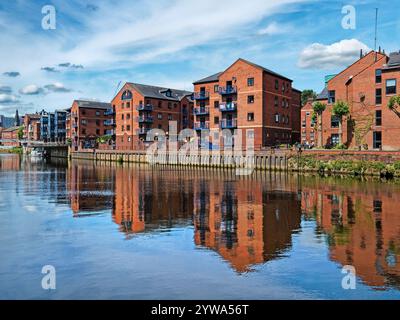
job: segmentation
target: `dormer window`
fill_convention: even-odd
[[[167,90],[165,94],[166,94],[167,97],[172,97],[172,93],[171,90]]]

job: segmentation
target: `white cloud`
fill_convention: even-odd
[[[43,93],[43,88],[36,86],[38,85],[32,84],[30,85],[28,85],[19,90],[20,93],[24,95],[37,95]]]
[[[268,25],[268,26],[264,28],[259,30],[258,33],[260,35],[274,35],[281,34],[285,33],[289,31],[289,27],[284,25],[279,24],[275,22],[273,22]]]
[[[341,67],[345,67],[355,62],[359,57],[361,48],[365,52],[369,52],[371,49],[365,44],[356,39],[347,39],[328,45],[318,43],[314,43],[307,47],[301,52],[298,63],[298,67],[306,69],[331,69]]]
[[[55,83],[43,86],[49,91],[54,92],[69,92],[72,90],[70,89],[65,87],[62,83],[58,82],[55,82]]]
[[[18,99],[15,95],[9,94],[0,94],[0,103],[5,104],[10,103],[14,103],[18,101]]]

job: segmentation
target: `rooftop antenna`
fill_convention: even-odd
[[[119,81],[117,86],[113,97],[115,97],[117,93],[121,83],[121,81]]]
[[[375,17],[375,37],[374,46],[375,58],[375,62],[377,59],[377,55],[376,51],[377,47],[377,36],[378,26],[377,28],[378,22],[378,8],[375,8],[376,12]]]

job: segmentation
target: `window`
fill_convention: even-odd
[[[125,116],[127,116],[126,119],[129,120],[130,120],[131,116],[129,113]]]
[[[161,110],[162,106],[162,102],[160,101],[158,101],[158,108],[160,108]]]
[[[284,94],[285,90],[285,84],[283,82],[282,87],[282,91]]]
[[[96,116],[100,116],[100,111],[96,111]]]
[[[82,134],[86,135],[84,134],[86,134],[86,129],[82,129]]]
[[[124,100],[130,100],[132,99],[132,95],[131,91],[127,90],[123,92],[121,99]]]
[[[247,116],[247,120],[250,121],[254,121],[254,113],[248,113]]]
[[[382,132],[376,131],[377,132],[373,132],[373,148],[376,149],[380,149],[382,146]]]
[[[280,118],[279,114],[275,114],[275,123],[279,123],[280,119]]]
[[[382,111],[380,110],[376,110],[375,113],[375,125],[377,126],[381,126],[382,124]]]
[[[131,137],[129,135],[128,140],[128,142],[131,142]]]
[[[104,132],[104,135],[107,135],[108,131],[107,133],[107,130],[102,131]]]
[[[285,106],[285,99],[282,99],[282,103],[281,104],[284,109]]]
[[[127,125],[127,131],[130,131],[131,129],[130,125]]]
[[[278,107],[279,103],[279,98],[276,96],[275,95],[274,102],[275,107]]]
[[[160,123],[158,126],[158,129],[162,129],[162,125]]]
[[[177,108],[177,103],[174,103],[174,108]]]
[[[100,126],[100,120],[96,120],[96,126]]]
[[[219,85],[214,85],[214,92],[217,93],[219,92]]]
[[[248,104],[250,104],[254,103],[254,95],[249,95],[251,96],[248,96],[247,100]]]
[[[217,116],[215,117],[214,118],[214,124],[219,124],[219,117]]]
[[[328,103],[335,103],[335,92],[334,90],[330,90],[328,93]]]
[[[248,78],[247,81],[248,86],[251,87],[249,86],[254,86],[254,78]]]
[[[334,128],[338,128],[339,126],[339,118],[336,116],[332,116],[331,119],[331,127]]]
[[[100,130],[98,129],[96,129],[96,135],[100,135]]]
[[[381,213],[382,211],[382,201],[378,200],[374,200],[373,202],[373,206],[374,210],[373,208],[374,213]]]
[[[339,134],[332,134],[331,137],[331,144],[334,145],[340,144],[339,143]]]
[[[173,120],[173,118],[171,114],[168,114],[168,120]]]
[[[82,121],[81,119],[81,124],[84,125],[86,125],[87,124],[87,120],[83,119]]]
[[[126,104],[126,108],[130,108],[130,102],[127,102]]]
[[[157,117],[160,121],[162,118],[162,114],[160,113],[158,113]]]
[[[121,126],[121,131],[124,131],[125,129],[124,125]]]
[[[171,109],[172,107],[172,103],[170,102],[168,102],[168,108]]]
[[[387,80],[386,81],[386,93],[387,95],[392,94],[396,94],[396,79],[389,79]]]
[[[276,78],[275,83],[275,89],[278,90],[279,88],[279,82]]]
[[[289,116],[286,116],[286,124],[289,124]]]
[[[121,117],[122,120],[124,120],[124,114],[122,114]]]
[[[124,103],[123,101],[121,104],[121,109],[123,109],[125,104]]]
[[[376,89],[376,104],[378,105],[382,103],[382,89],[378,88],[380,89]]]
[[[219,101],[214,101],[214,108],[219,108]]]
[[[382,81],[382,70],[378,69],[375,72],[375,79],[376,83],[381,83]]]

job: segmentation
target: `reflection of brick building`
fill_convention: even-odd
[[[322,231],[327,234],[330,251],[330,258],[342,265],[354,265],[357,274],[368,286],[384,287],[390,285],[400,287],[400,218],[397,205],[398,199],[392,197],[398,193],[398,188],[393,186],[378,184],[368,184],[363,188],[359,186],[357,191],[350,185],[346,187],[339,187],[335,184],[336,190],[332,192],[332,186],[323,181],[303,187],[302,207],[303,212],[316,218],[318,224]]]
[[[86,149],[91,149],[96,147],[97,142],[97,138],[108,135],[113,135],[114,132],[113,115],[110,103],[76,100],[73,103],[67,118],[66,123],[67,139],[71,139],[71,142],[73,150]]]
[[[203,130],[216,130],[227,129],[232,131],[236,129],[254,129],[255,148],[285,143],[291,143],[299,141],[300,121],[300,92],[292,87],[292,80],[260,66],[240,58],[224,71],[194,82],[195,116],[195,128],[199,133]],[[243,132],[243,141],[245,138],[245,132]]]
[[[123,232],[130,234],[150,231],[165,226],[171,227],[180,223],[186,224],[190,223],[190,219],[193,212],[193,194],[189,192],[182,192],[182,190],[190,190],[191,180],[178,175],[173,171],[160,172],[156,171],[149,174],[146,169],[140,170],[133,170],[127,167],[118,167],[115,172],[115,193],[113,215],[114,222],[118,224]]]
[[[161,129],[168,135],[170,121],[175,121],[177,125],[178,134],[181,129],[191,127],[193,118],[192,113],[193,103],[191,99],[191,92],[186,91],[140,84],[132,83],[126,83],[111,102],[116,114],[116,148],[120,150],[131,150],[143,147],[143,142],[146,138],[147,132],[151,129]]]
[[[80,163],[71,163],[68,170],[67,181],[67,188],[71,208],[75,216],[82,216],[99,212],[106,210],[111,210],[113,204],[114,182],[114,169],[111,167],[106,165],[104,166],[96,165],[90,162],[86,163],[78,162]]]
[[[300,227],[300,201],[296,199],[297,194],[283,192],[278,195],[264,190],[262,184],[258,181],[247,181],[227,182],[215,180],[197,182],[195,193],[195,244],[215,250],[239,272],[245,272],[253,265],[274,259],[291,245],[291,234]]]

